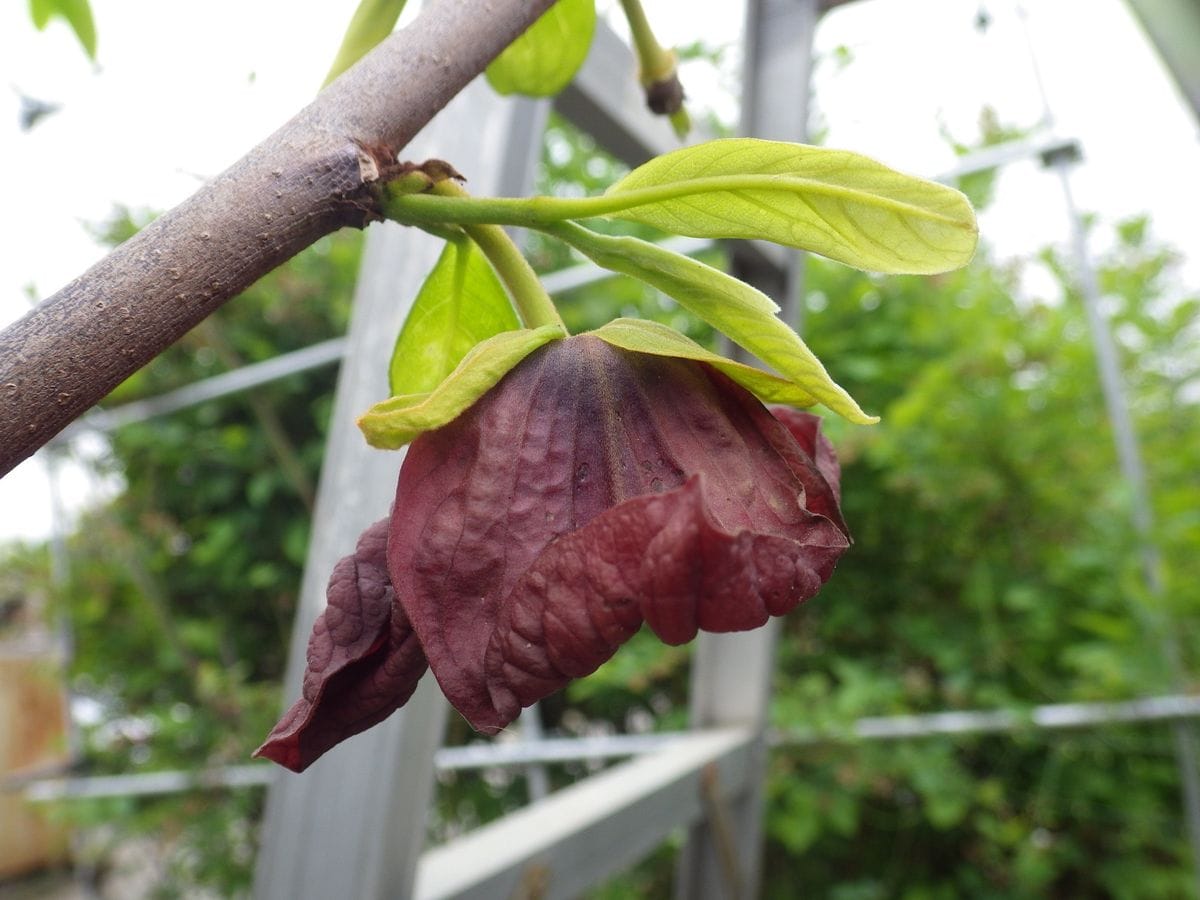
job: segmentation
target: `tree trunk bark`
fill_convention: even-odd
[[[362,227],[379,217],[379,173],[430,119],[554,1],[548,0],[444,0],[429,4],[410,26],[390,37],[318,95],[315,101],[234,165],[0,334],[0,477],[7,473],[129,376],[245,287],[323,236],[343,226]]]

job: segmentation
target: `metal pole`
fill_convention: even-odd
[[[970,710],[856,719],[849,727],[819,730],[802,728],[767,733],[767,746],[784,751],[822,745],[841,745],[872,741],[914,740],[929,737],[1092,729],[1118,724],[1157,723],[1200,718],[1200,695],[1167,695],[1112,702],[1049,704],[1025,710]],[[694,731],[607,735],[577,738],[551,738],[535,741],[476,743],[438,749],[434,759],[435,770],[443,772],[498,768],[524,768],[534,765],[600,761],[655,753],[695,737]],[[28,802],[52,802],[82,798],[146,796],[200,789],[254,788],[269,785],[276,770],[269,764],[250,764],[189,771],[159,771],[130,775],[11,778],[0,782],[0,792],[20,790]]]
[[[1100,308],[1101,291],[1087,248],[1087,235],[1070,185],[1070,165],[1079,158],[1077,145],[1071,150],[1059,150],[1043,155],[1043,161],[1059,178],[1069,222],[1081,297],[1093,343],[1104,402],[1112,427],[1120,468],[1131,494],[1131,517],[1138,539],[1144,580],[1151,597],[1158,601],[1163,597],[1159,551],[1153,540],[1153,515],[1141,452],[1130,412],[1115,345],[1108,322]],[[1196,890],[1200,896],[1200,752],[1192,725],[1178,720],[1171,727],[1175,755],[1183,788],[1183,810],[1189,837]],[[1049,132],[1054,132],[1055,118],[1029,28],[1028,14],[1022,0],[1014,0],[1014,7],[1023,31],[1029,61],[1043,108],[1043,122]],[[1181,648],[1161,606],[1154,617],[1153,630],[1158,632],[1172,687],[1177,690],[1185,682]]]
[[[544,732],[541,721],[540,704],[535,704],[521,712],[520,719],[519,744],[525,747],[536,748],[545,742]],[[545,766],[535,762],[525,767],[525,773],[527,781],[527,795],[531,803],[544,799],[550,792],[550,784],[548,771]]]
[[[1072,244],[1082,301],[1093,343],[1104,401],[1112,427],[1121,472],[1130,490],[1131,516],[1138,538],[1143,578],[1149,593],[1156,603],[1164,599],[1160,554],[1152,535],[1154,520],[1143,460],[1130,412],[1115,345],[1108,322],[1100,307],[1100,288],[1087,250],[1086,233],[1071,188],[1069,170],[1071,158],[1058,154],[1048,162],[1059,178],[1071,227]],[[1183,787],[1183,810],[1190,842],[1197,893],[1200,894],[1200,753],[1193,724],[1178,719],[1170,725],[1175,755]],[[1172,688],[1178,691],[1185,680],[1184,664],[1176,630],[1171,626],[1169,613],[1160,608],[1153,617],[1153,627],[1158,633]]]

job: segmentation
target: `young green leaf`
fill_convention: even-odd
[[[503,376],[534,350],[552,340],[565,337],[565,332],[558,326],[550,325],[535,329],[523,329],[499,333],[476,345],[461,361],[451,374],[431,391],[396,396],[375,405],[357,421],[369,444],[382,449],[399,449],[423,432],[440,427],[453,420],[501,380]]]
[[[423,394],[431,391],[447,377],[474,346],[493,335],[521,327],[506,293],[492,268],[473,242],[464,239],[448,243],[421,288],[397,340],[389,366],[389,385],[393,395]]]
[[[565,88],[587,57],[595,27],[596,16],[594,0],[557,0],[524,34],[520,36],[486,68],[486,76],[493,89],[503,95],[516,93],[537,97],[553,96]]]
[[[30,0],[30,14],[32,22],[38,30],[44,30],[53,17],[61,17],[71,27],[89,58],[95,60],[97,48],[97,38],[93,16],[88,0]]]
[[[560,223],[545,230],[571,244],[602,267],[636,277],[674,298],[680,305],[730,337],[807,394],[850,421],[870,425],[879,419],[866,414],[846,391],[832,380],[821,363],[795,332],[775,315],[777,308],[768,297],[747,284],[705,264],[636,238],[603,236],[572,223]]]
[[[406,0],[360,0],[348,26],[334,61],[324,81],[324,86],[331,82],[383,40],[390,35],[405,5]]]
[[[890,273],[932,273],[960,267],[971,259],[978,239],[974,214],[965,196],[952,188],[905,175],[859,154],[798,144],[749,139],[728,139],[708,142],[662,155],[639,167],[609,188],[604,196],[614,199],[646,194],[647,202],[609,213],[613,217],[645,223],[676,234],[702,237],[763,239],[815,252],[859,268]]]
[[[797,407],[810,407],[820,402],[820,398],[798,384],[754,366],[732,360],[711,352],[680,333],[660,323],[638,319],[618,318],[589,333],[612,345],[629,351],[696,360],[711,365],[754,394],[765,403],[776,403]]]
[[[30,0],[30,7],[29,11],[32,22],[39,31],[46,28],[56,8],[56,3],[51,0]]]

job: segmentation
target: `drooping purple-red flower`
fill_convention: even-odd
[[[645,622],[667,644],[687,643],[700,630],[720,632],[753,629],[817,593],[850,541],[839,508],[839,467],[816,416],[788,409],[767,410],[754,396],[706,363],[621,350],[587,334],[536,349],[460,417],[414,440],[403,464],[390,523],[378,523],[365,533],[354,556],[341,560],[330,583],[329,607],[314,626],[302,697],[282,719],[258,753],[299,771],[339,741],[380,721],[407,700],[428,663],[447,698],[478,731],[494,734],[516,718],[522,708],[598,668]],[[386,575],[380,551],[386,527]]]

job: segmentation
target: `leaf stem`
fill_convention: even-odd
[[[469,240],[461,228],[453,225],[444,225],[429,223],[425,223],[413,227],[418,227],[422,230],[431,235],[451,243],[461,241],[465,241]]]
[[[956,221],[953,217],[909,203],[838,184],[790,175],[746,174],[697,177],[675,182],[581,198],[566,198],[543,196],[528,198],[474,198],[463,194],[451,196],[432,194],[387,194],[382,204],[387,218],[411,225],[452,223],[461,225],[492,224],[539,228],[561,221],[611,215],[637,207],[701,194],[753,190],[786,192],[847,202],[869,203],[872,207],[920,219],[952,224]]]
[[[378,44],[392,32],[407,0],[361,0],[349,24],[341,45],[322,86],[326,86]]]
[[[675,69],[675,59],[674,54],[663,49],[654,35],[640,0],[621,0],[621,5],[629,25],[639,62],[640,72],[640,79],[645,86],[672,76]]]
[[[566,328],[552,300],[537,276],[513,241],[500,225],[459,222],[463,231],[483,252],[506,287],[524,325],[530,329],[548,325],[557,326],[566,332]],[[447,199],[456,204],[486,202],[474,200],[452,178],[435,183],[431,190],[433,194],[409,195],[428,197],[432,199]]]
[[[685,138],[691,127],[690,119],[683,105],[684,92],[678,78],[677,67],[678,57],[674,50],[665,50],[658,42],[650,26],[640,0],[621,0],[621,4],[628,22],[639,61],[639,79],[646,93],[647,105],[655,114],[668,116],[679,139]]]

